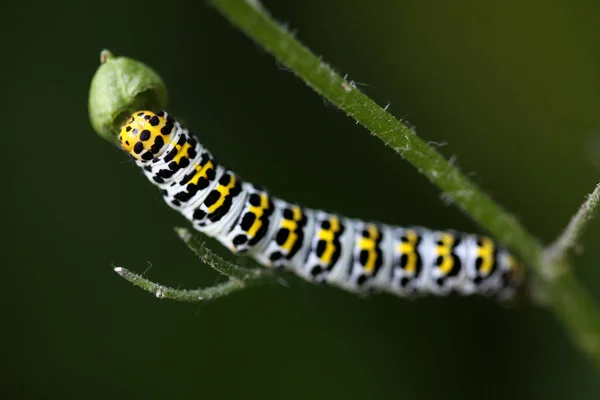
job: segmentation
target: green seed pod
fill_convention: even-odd
[[[166,86],[158,74],[141,62],[125,57],[114,57],[112,53],[104,49],[101,53],[101,64],[92,79],[89,94],[88,109],[92,126],[98,135],[113,143],[118,145],[117,137],[119,127],[129,115],[137,110],[144,109],[157,111],[165,108],[167,96]]]

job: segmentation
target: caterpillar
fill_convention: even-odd
[[[219,164],[208,150],[202,146],[194,134],[180,124],[168,113],[141,110],[134,112],[122,126],[118,137],[122,149],[129,153],[148,179],[159,188],[166,203],[186,217],[196,230],[216,239],[235,254],[246,254],[265,267],[288,270],[309,281],[329,284],[356,293],[388,292],[405,298],[429,294],[442,296],[454,292],[465,295],[478,294],[506,301],[515,297],[525,278],[521,265],[511,254],[488,237],[451,231],[435,231],[419,227],[406,228],[348,218],[335,214],[303,207],[277,198],[261,187],[244,181],[234,172]]]

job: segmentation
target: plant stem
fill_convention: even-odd
[[[589,294],[582,286],[570,270],[567,265],[558,264],[556,269],[566,271],[557,278],[546,283],[544,287],[547,292],[549,298],[553,309],[556,315],[567,328],[576,344],[588,355],[596,367],[600,372],[600,320],[598,316],[597,306]]]
[[[122,267],[115,267],[114,271],[131,283],[149,292],[154,293],[157,298],[164,299],[169,299],[184,302],[195,303],[218,298],[259,283],[258,275],[253,279],[242,280],[230,279],[226,282],[211,287],[192,290],[186,290],[176,289],[161,285],[151,281]]]
[[[177,234],[200,259],[204,263],[211,267],[221,274],[229,277],[229,281],[213,286],[196,290],[178,289],[170,288],[151,281],[122,267],[115,267],[114,271],[133,284],[149,292],[153,293],[159,298],[193,303],[216,298],[224,296],[247,287],[263,283],[275,277],[269,269],[248,269],[240,267],[220,257],[206,247],[202,236],[185,228],[174,228]]]
[[[415,167],[469,215],[490,232],[502,243],[515,252],[540,278],[542,289],[549,294],[550,305],[567,328],[577,344],[594,360],[600,370],[600,316],[594,303],[572,274],[567,265],[557,261],[552,264],[546,264],[541,243],[524,229],[514,217],[493,201],[472,182],[438,152],[421,139],[409,128],[358,90],[352,82],[348,82],[298,41],[282,26],[273,19],[257,0],[208,0],[211,4],[233,24],[266,50],[313,89],[370,131]],[[586,224],[576,222],[574,230],[576,238]]]
[[[588,224],[595,216],[600,206],[600,182],[581,206],[578,211],[573,217],[561,235],[556,239],[554,243],[545,250],[545,260],[551,264],[555,261],[559,261],[565,258],[569,250],[575,247]]]
[[[178,235],[199,258],[203,262],[221,274],[231,278],[241,280],[254,279],[256,275],[272,275],[270,270],[266,269],[249,269],[238,266],[233,263],[222,258],[217,255],[205,246],[205,237],[194,231],[191,231],[186,228],[179,227],[174,229]]]

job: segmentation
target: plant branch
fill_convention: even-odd
[[[169,299],[183,302],[196,303],[221,297],[245,288],[249,286],[248,281],[244,281],[231,279],[226,282],[211,287],[192,290],[184,290],[171,288],[151,281],[122,267],[115,267],[114,270],[122,277],[134,285],[139,287],[144,290],[155,294],[156,297],[162,299]]]
[[[546,283],[542,286],[546,289],[553,310],[568,330],[576,344],[585,352],[594,364],[597,370],[600,371],[600,321],[596,304],[589,294],[572,273],[568,266],[559,262],[556,266],[557,269],[565,271],[565,273],[559,275],[557,279]]]
[[[495,236],[498,240],[516,253],[539,277],[542,290],[548,294],[549,304],[569,331],[574,340],[593,360],[600,370],[600,315],[591,297],[577,281],[567,265],[556,260],[551,264],[546,264],[541,243],[523,228],[514,217],[497,204],[437,151],[417,136],[412,130],[358,90],[353,83],[347,81],[293,37],[291,33],[273,19],[257,0],[208,0],[211,4],[233,24],[275,57],[278,62],[284,65],[318,93],[366,128],[414,166],[471,217]],[[579,235],[585,224],[576,223],[574,232]]]
[[[155,294],[157,298],[194,303],[221,297],[248,287],[267,282],[275,277],[271,270],[265,269],[248,269],[240,267],[220,257],[206,247],[200,235],[185,228],[174,228],[177,234],[200,259],[204,263],[208,265],[221,274],[229,277],[228,281],[214,286],[193,290],[171,288],[151,281],[122,267],[115,267],[114,271],[128,281],[144,290]]]
[[[187,228],[177,227],[175,231],[184,243],[197,255],[200,260],[221,274],[234,279],[243,280],[253,279],[258,275],[272,275],[271,271],[267,269],[249,269],[238,266],[233,263],[222,258],[217,255],[205,246],[205,237],[195,231],[191,231]]]
[[[595,216],[600,206],[600,182],[581,206],[578,211],[573,217],[561,235],[557,238],[553,244],[546,249],[545,254],[545,260],[551,264],[555,261],[559,261],[565,258],[569,250],[575,247],[588,224]]]

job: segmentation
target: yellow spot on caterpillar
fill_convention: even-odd
[[[325,250],[319,259],[326,264],[329,265],[331,262],[332,257],[336,249],[334,242],[336,234],[340,231],[340,226],[339,219],[333,215],[329,220],[330,225],[329,229],[320,229],[318,233],[318,239],[325,241],[326,245]]]
[[[482,261],[479,268],[479,272],[484,276],[488,276],[491,272],[494,264],[494,242],[489,238],[485,237],[481,237],[480,240],[482,243],[478,248],[478,256]]]
[[[297,206],[294,206],[292,210],[293,214],[293,217],[294,221],[299,221],[302,219],[302,215],[301,208]]]
[[[194,164],[194,168],[196,169],[196,174],[186,183],[191,184],[198,184],[198,182],[200,178],[204,178],[208,180],[207,172],[211,169],[214,169],[214,164],[209,159],[208,162],[204,165]]]
[[[367,261],[364,266],[365,271],[371,274],[375,271],[376,264],[377,258],[377,241],[380,237],[380,233],[376,226],[370,223],[367,228],[368,237],[361,237],[359,244],[359,249],[368,251],[368,257]]]
[[[298,222],[302,219],[302,215],[301,208],[295,205],[292,209],[293,216],[291,217],[294,219],[284,219],[281,223],[282,228],[288,229],[289,234],[285,242],[281,247],[289,253],[298,239],[298,235],[296,232],[298,228]]]
[[[237,181],[235,175],[231,174],[230,176],[231,178],[229,182],[226,186],[219,184],[216,189],[220,195],[219,199],[212,205],[208,209],[208,214],[212,214],[224,204],[227,194],[228,196],[233,188],[234,188]]]
[[[407,263],[404,269],[407,273],[412,274],[416,272],[418,256],[416,250],[418,239],[416,232],[412,230],[407,230],[405,233],[405,237],[407,238],[407,242],[401,242],[398,247],[398,252],[403,255],[406,255],[407,259]]]
[[[281,225],[282,228],[287,228],[290,232],[285,242],[282,246],[282,248],[288,252],[290,252],[295,242],[297,241],[298,237],[297,232],[296,234],[295,229],[297,229],[297,225],[296,222],[289,220],[284,220]]]
[[[188,150],[192,147],[189,143],[185,142],[183,146],[170,141],[170,143],[174,145],[177,150],[177,154],[175,156],[172,161],[176,162],[178,164],[183,157],[187,156],[188,152]]]
[[[442,243],[437,245],[437,251],[438,257],[442,257],[442,261],[438,266],[437,264],[438,269],[442,274],[446,275],[451,272],[454,265],[454,260],[452,256],[452,247],[455,241],[454,236],[448,233],[442,233],[439,242]]]
[[[252,225],[248,231],[248,235],[250,238],[254,238],[259,229],[263,226],[263,222],[261,219],[269,205],[269,200],[267,195],[261,192],[260,197],[261,201],[259,206],[250,206],[249,211],[253,213],[256,217]]]

